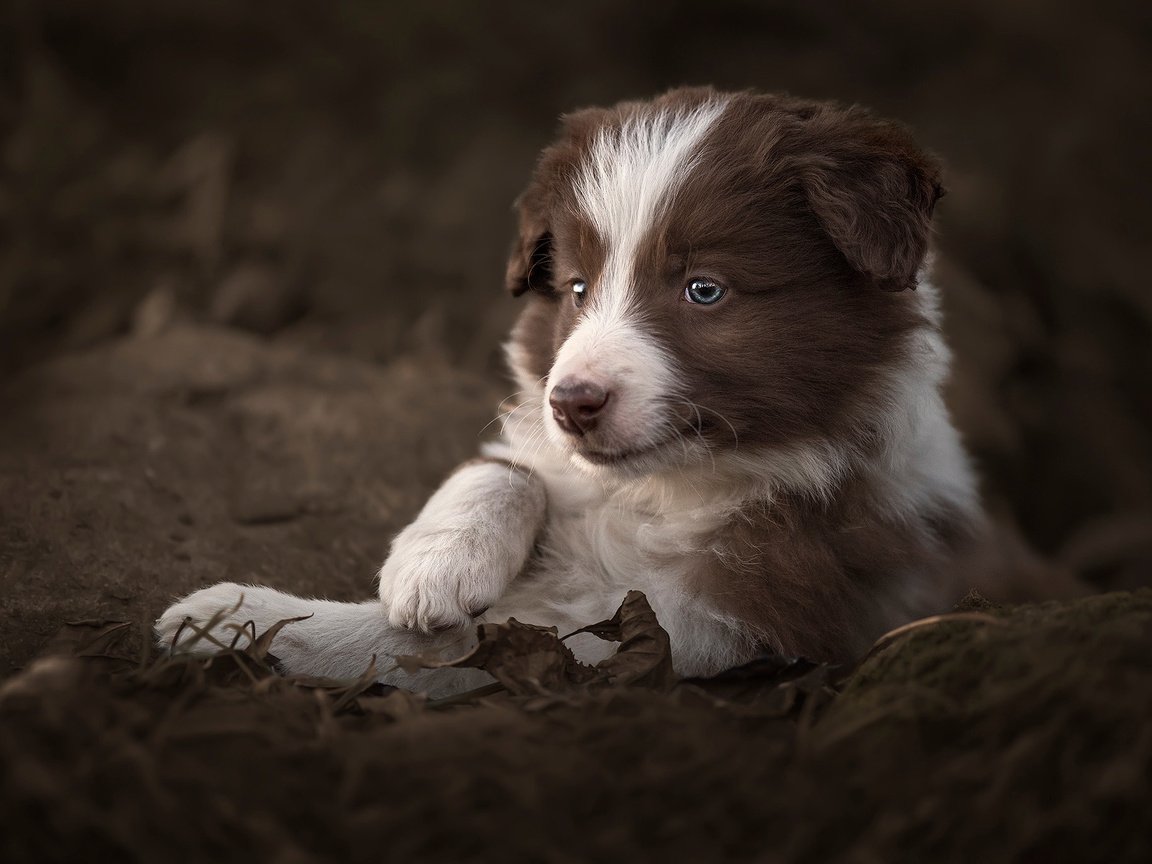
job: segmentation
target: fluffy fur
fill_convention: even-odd
[[[686,88],[647,102],[581,111],[566,118],[558,141],[544,152],[519,203],[520,233],[508,261],[507,287],[526,304],[506,349],[521,394],[503,420],[502,438],[454,474],[395,541],[380,574],[380,600],[355,605],[303,599],[262,588],[221,583],[173,605],[157,623],[159,638],[169,644],[185,617],[201,623],[223,608],[233,610],[217,627],[252,620],[260,630],[287,616],[313,615],[282,630],[273,648],[288,671],[349,677],[361,673],[373,655],[467,649],[475,622],[513,618],[568,630],[610,616],[629,588],[644,591],[671,637],[675,667],[683,675],[712,674],[767,650],[849,661],[885,629],[945,607],[965,587],[966,563],[984,531],[973,476],[939,393],[948,365],[934,287],[922,276],[933,208],[941,193],[937,167],[901,128],[858,109],[763,95]],[[410,678],[394,670],[386,680],[446,693],[476,683],[476,673],[445,669]],[[579,424],[566,421],[568,392],[601,393]],[[592,663],[612,649],[592,636],[569,641],[579,658]],[[686,289],[696,279],[721,289],[717,303],[697,303]]]

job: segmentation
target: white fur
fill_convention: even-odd
[[[608,452],[643,451],[668,440],[667,403],[676,395],[676,377],[673,362],[664,349],[628,317],[611,317],[595,310],[578,324],[559,352],[549,378],[551,385],[571,379],[594,383],[610,393],[610,409],[598,424],[596,441],[599,448]],[[580,451],[548,413],[548,432],[554,444],[569,453],[591,470],[595,470],[594,464],[581,457]]]
[[[543,434],[543,411],[539,399],[529,399],[504,419],[503,441],[486,446],[485,453],[525,465],[547,490],[548,514],[530,572],[510,586],[508,592],[483,618],[501,622],[509,617],[554,626],[563,634],[612,615],[628,590],[642,590],[670,636],[675,667],[682,675],[709,674],[753,657],[756,648],[740,636],[737,622],[707,605],[683,588],[688,568],[715,555],[709,542],[716,529],[747,497],[741,486],[712,475],[705,461],[660,474],[634,477],[609,471],[589,472]],[[592,663],[612,652],[612,646],[592,636],[579,636],[567,641],[579,659]]]
[[[974,472],[944,403],[942,389],[947,377],[951,354],[938,328],[940,316],[937,290],[928,278],[922,276],[915,294],[921,313],[934,326],[913,331],[910,362],[894,371],[888,380],[888,408],[881,419],[885,445],[881,459],[874,464],[862,466],[893,512],[899,514],[920,513],[930,501],[945,501],[963,512],[975,514],[980,508]]]
[[[467,626],[475,616],[500,599],[508,585],[523,569],[544,519],[545,497],[542,483],[504,465],[490,462],[466,465],[449,478],[431,498],[414,521],[394,539],[390,555],[379,572],[379,594],[392,626],[428,632]]]
[[[592,302],[610,321],[634,312],[631,285],[636,254],[649,230],[670,202],[673,194],[694,168],[698,146],[724,110],[725,100],[717,98],[686,111],[664,111],[639,115],[625,122],[619,129],[605,127],[598,134],[576,184],[580,204],[603,242],[608,244],[606,264],[600,285],[593,287]]]
[[[284,619],[309,617],[285,625],[273,640],[272,652],[286,672],[339,679],[358,679],[375,661],[378,678],[398,686],[427,691],[432,696],[444,695],[482,685],[490,679],[481,671],[460,669],[424,670],[409,674],[396,666],[394,658],[399,655],[432,655],[447,660],[466,654],[475,644],[475,630],[467,629],[434,635],[388,626],[378,602],[344,603],[295,596],[266,587],[228,583],[220,583],[190,594],[167,609],[154,626],[161,646],[198,654],[213,654],[219,649],[212,639],[225,646],[237,639],[238,646],[245,646],[252,628],[258,635]],[[226,613],[205,639],[188,626],[181,629],[186,619],[202,626],[222,612]],[[179,631],[179,645],[172,645]]]
[[[632,118],[619,127],[600,130],[575,185],[580,205],[606,247],[606,262],[597,282],[591,286],[585,312],[559,352],[549,376],[549,389],[564,381],[576,380],[594,383],[612,394],[612,409],[600,423],[599,447],[611,451],[642,451],[666,439],[666,402],[676,397],[676,369],[668,353],[643,330],[643,311],[635,300],[635,263],[642,243],[696,163],[700,143],[724,110],[724,100],[716,99],[680,112],[667,110]],[[583,459],[550,415],[546,417],[547,431],[557,446],[570,451],[584,468],[595,470],[594,464]]]

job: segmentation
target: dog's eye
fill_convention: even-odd
[[[709,305],[717,303],[726,294],[726,289],[714,281],[706,278],[698,278],[690,281],[685,290],[685,299],[694,304]]]
[[[587,283],[582,280],[577,280],[572,283],[573,301],[575,306],[579,307],[583,305],[586,296],[587,288]]]

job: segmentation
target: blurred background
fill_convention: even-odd
[[[376,363],[428,357],[497,379],[502,373],[497,346],[517,309],[500,287],[512,226],[511,204],[564,110],[651,94],[682,83],[775,90],[865,104],[908,123],[946,162],[949,194],[937,211],[941,274],[956,364],[951,401],[984,475],[991,507],[1020,526],[1030,543],[1112,589],[1152,583],[1152,292],[1148,278],[1152,217],[1152,4],[1119,0],[1058,4],[1035,0],[857,3],[724,0],[638,4],[586,0],[576,4],[274,0],[1,0],[0,5],[0,374],[10,377],[55,357],[161,331],[177,322],[215,322],[303,352],[338,352]]]

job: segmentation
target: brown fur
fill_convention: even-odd
[[[910,296],[928,245],[932,212],[941,190],[938,168],[902,128],[859,109],[781,97],[737,93],[702,144],[699,162],[644,243],[635,278],[647,330],[672,352],[696,412],[685,404],[680,421],[717,451],[826,442],[864,457],[882,445],[878,422],[889,398],[888,375],[910,360],[909,338],[917,329],[934,327]],[[913,517],[884,516],[866,477],[852,474],[828,496],[798,491],[747,504],[724,525],[690,567],[690,591],[742,622],[751,637],[776,650],[842,661],[858,654],[881,631],[914,615],[916,601],[901,574],[932,574],[923,592],[943,597],[959,593],[958,565],[979,536],[979,516],[932,501]],[[570,280],[580,277],[594,290],[606,247],[577,207],[572,183],[597,129],[616,128],[635,112],[697,104],[715,94],[708,90],[679,90],[654,101],[579,112],[565,119],[560,140],[542,153],[530,186],[520,200],[521,231],[508,264],[508,289],[531,296],[513,334],[533,374],[544,378],[581,313],[570,297]],[[702,308],[683,301],[683,285],[700,275],[721,282],[730,292],[713,307]]]
[[[939,185],[938,170],[902,129],[861,111],[779,97],[738,94],[704,146],[700,165],[647,241],[639,288],[654,334],[674,346],[690,386],[687,399],[712,410],[699,416],[686,408],[684,422],[697,426],[713,446],[777,445],[821,437],[866,447],[873,432],[860,420],[876,413],[880,375],[898,359],[911,329],[926,325],[910,300],[886,288],[911,287],[927,245],[931,213]],[[599,124],[619,124],[635,111],[652,110],[648,103],[626,103],[612,110],[592,109],[567,117],[561,139],[542,153],[531,185],[519,201],[522,232],[508,264],[508,288],[518,295],[530,290],[545,302],[533,301],[513,335],[533,358],[532,373],[543,378],[579,314],[565,290],[576,275],[594,284],[604,257],[603,244],[577,208],[571,182]],[[706,311],[683,302],[678,286],[701,274],[717,279],[734,293]],[[675,90],[653,104],[695,104],[714,94],[709,89]]]
[[[917,615],[918,600],[945,604],[963,594],[965,563],[977,545],[978,527],[967,515],[941,508],[911,522],[885,518],[870,500],[868,486],[856,479],[845,481],[832,497],[820,500],[793,494],[747,506],[729,520],[691,569],[690,585],[708,602],[742,622],[763,649],[845,663],[859,657],[878,635]],[[897,572],[923,573],[924,584],[905,597]]]

